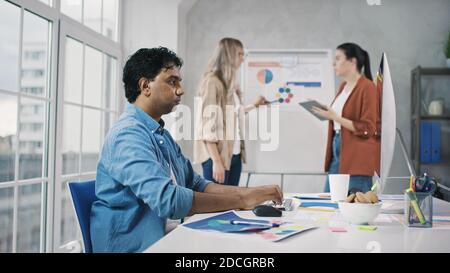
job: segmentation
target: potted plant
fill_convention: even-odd
[[[444,49],[447,60],[446,63],[447,61],[447,67],[449,67],[450,69],[450,31],[449,33],[448,38]]]

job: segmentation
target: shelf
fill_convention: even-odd
[[[422,75],[427,75],[425,76],[432,75],[450,75],[450,68],[443,67],[427,68],[423,68],[419,66],[413,70],[413,73],[419,73]]]
[[[424,92],[428,89],[421,89],[425,80],[427,83],[438,82],[450,79],[450,68],[444,67],[422,67],[418,66],[411,71],[411,143],[411,149],[413,156],[412,161],[414,165],[415,171],[419,174],[426,172],[430,174],[448,185],[450,184],[450,154],[448,145],[443,145],[442,143],[448,142],[448,134],[441,131],[441,142],[440,153],[442,161],[437,163],[423,163],[420,161],[421,147],[421,137],[422,129],[421,121],[427,121],[431,123],[438,123],[447,128],[450,121],[450,114],[448,111],[444,111],[442,115],[429,115],[427,111],[428,107],[423,107],[423,101],[422,103]],[[445,196],[446,201],[450,201],[450,195]],[[446,90],[447,92],[444,97],[450,94],[450,90]],[[444,87],[448,87],[448,85],[445,81]]]
[[[450,164],[450,161],[441,161],[443,162],[435,163],[421,163],[419,164],[423,167],[427,166],[425,167],[444,167],[449,168]]]
[[[442,115],[438,116],[428,115],[423,115],[419,118],[426,120],[450,120],[450,115]]]

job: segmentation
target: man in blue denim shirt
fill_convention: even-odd
[[[91,214],[91,238],[94,252],[141,252],[164,236],[168,219],[180,219],[196,213],[220,211],[232,209],[250,209],[264,201],[271,200],[280,203],[282,199],[282,194],[278,186],[269,186],[246,188],[219,185],[206,180],[194,172],[190,163],[183,155],[178,145],[164,128],[164,122],[160,116],[170,113],[179,102],[183,93],[180,72],[182,61],[171,50],[161,47],[149,49],[141,49],[131,56],[124,67],[123,76],[126,97],[129,102],[124,113],[107,134],[97,168],[96,191],[97,201],[93,204]]]

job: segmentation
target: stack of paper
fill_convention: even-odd
[[[245,233],[256,234],[258,237],[271,242],[277,242],[296,234],[312,229],[316,228],[316,226],[308,224],[299,224],[290,222],[261,220],[257,219],[248,219],[239,217],[234,211],[222,213],[208,218],[185,224],[182,226],[199,230],[207,230],[231,233]],[[254,224],[238,224],[240,223],[256,223]]]
[[[223,232],[242,232],[259,231],[271,228],[274,223],[267,220],[249,219],[242,218],[237,215],[234,211],[230,211],[211,217],[193,222],[185,224],[183,226],[194,229],[209,230],[213,230]],[[255,224],[233,224],[233,221],[237,221],[251,223]],[[277,226],[281,223],[276,223]]]

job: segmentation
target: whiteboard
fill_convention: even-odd
[[[308,50],[246,50],[247,56],[241,70],[241,85],[243,93],[244,104],[252,103],[257,95],[263,95],[270,101],[277,101],[269,107],[261,107],[256,111],[252,111],[247,115],[246,128],[246,142],[247,164],[244,168],[248,171],[267,172],[292,172],[319,173],[323,172],[327,135],[328,122],[319,120],[297,104],[310,98],[316,100],[326,105],[330,105],[335,95],[335,79],[332,64],[332,51],[328,49]],[[270,141],[266,134],[258,134],[257,138],[249,136],[256,123],[261,130],[260,121],[269,127]],[[264,121],[265,112],[273,113],[277,111],[277,115],[272,114]],[[270,142],[271,149],[266,148]]]

